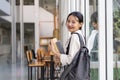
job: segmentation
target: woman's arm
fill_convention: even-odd
[[[63,65],[65,65],[70,64],[73,59],[75,55],[78,51],[80,48],[80,44],[78,35],[74,34],[72,34],[71,37],[69,50],[68,53],[69,51],[68,55],[64,54],[60,54],[60,60]]]

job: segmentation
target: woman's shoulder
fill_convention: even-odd
[[[78,30],[72,33],[73,35],[77,33],[80,34],[82,34],[82,31],[80,30]]]
[[[77,36],[76,32],[75,32],[71,33],[71,34],[70,38],[73,39],[77,39],[78,38],[78,34]]]
[[[73,32],[71,36],[74,37],[80,38],[77,36],[79,35],[81,35],[79,36],[84,37],[81,30],[77,30],[79,31],[75,31],[74,34]]]
[[[71,38],[78,39],[79,38],[78,34],[80,35],[82,34],[77,33],[72,33],[71,36]]]
[[[81,39],[82,37],[82,39],[85,44],[85,40],[84,35],[83,35],[81,30],[77,31],[71,34],[73,35],[71,35],[72,39],[75,39],[77,41],[79,41],[79,34]]]
[[[78,43],[79,39],[79,34],[81,36],[80,39],[82,37],[83,39],[83,36],[81,32],[79,31],[72,33],[71,36],[71,40],[77,41]]]

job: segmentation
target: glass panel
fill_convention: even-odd
[[[56,4],[55,3],[57,2],[55,0],[39,0],[39,3],[38,3],[40,7],[39,7],[39,10],[38,11],[40,11],[40,14],[38,14],[40,16],[40,18],[39,18],[40,20],[39,21],[40,23],[38,24],[36,22],[33,22],[37,20],[34,20],[35,19],[35,15],[38,13],[35,13],[36,12],[36,9],[34,10],[35,12],[33,12],[33,8],[31,8],[32,6],[29,6],[34,4],[33,2],[35,2],[35,0],[23,0],[24,1],[24,5],[23,6],[25,5],[25,6],[27,6],[28,9],[23,11],[23,13],[27,16],[24,16],[24,18],[23,18],[23,23],[24,25],[22,27],[24,26],[24,33],[23,34],[24,34],[24,52],[26,52],[26,50],[31,50],[32,49],[32,50],[35,50],[35,27],[38,27],[34,25],[40,25],[39,28],[40,29],[40,36],[43,36],[41,34],[46,34],[47,33],[47,37],[51,37],[51,34],[52,34],[53,37],[53,29],[54,29],[54,16],[56,13],[54,13],[55,12],[55,8],[56,6],[55,6]],[[17,38],[17,41],[16,41],[17,43],[16,43],[17,45],[16,45],[17,47],[16,48],[17,48],[17,54],[16,54],[17,61],[16,62],[17,64],[16,64],[17,68],[16,68],[17,73],[16,74],[19,74],[16,76],[16,78],[19,78],[20,76],[21,80],[27,80],[28,77],[28,73],[27,73],[28,72],[28,69],[27,69],[27,60],[26,60],[26,56],[25,53],[21,54],[21,39],[20,39],[21,38],[21,22],[20,22],[20,18],[22,17],[21,14],[19,15],[20,12],[20,6],[19,6],[20,5],[20,0],[16,0],[17,2],[16,3],[18,6],[16,8],[19,8],[17,9],[17,14],[16,15],[17,15],[17,24],[16,24],[16,31],[18,32],[16,33],[17,36],[16,38]],[[30,15],[29,14],[26,14],[28,11],[32,11],[31,14],[33,14],[34,16],[33,18],[30,18]],[[50,30],[48,30],[48,32],[46,30],[45,31],[41,30],[41,26],[44,27],[42,29],[47,28],[47,29],[50,29]],[[32,76],[35,79],[36,76],[34,75],[35,74],[35,71],[33,71],[33,75]],[[41,6],[39,3],[45,3],[43,4],[44,6]],[[52,29],[52,33],[49,34],[49,32],[51,32],[51,29]],[[36,3],[35,6],[38,4]],[[52,28],[51,28],[51,25],[52,25]],[[43,25],[43,23],[45,24]],[[42,31],[43,33],[41,33]],[[30,75],[29,77],[31,77]],[[50,17],[49,17],[50,14]],[[25,8],[23,7],[25,9]],[[43,15],[41,16],[41,15]],[[46,17],[46,16],[48,16]],[[41,17],[43,17],[41,18]],[[29,20],[30,19],[30,21]],[[32,20],[32,19],[34,19]],[[51,21],[51,20],[53,20]],[[50,26],[48,27],[48,26]],[[21,58],[21,57],[23,57]],[[33,4],[32,4],[33,3]],[[50,6],[50,7],[49,6]],[[36,7],[35,7],[36,8]],[[26,11],[27,11],[27,12]],[[34,15],[35,14],[35,15]],[[56,16],[55,16],[56,17]],[[45,22],[45,23],[44,22]],[[39,34],[38,35],[39,35]],[[45,36],[46,37],[46,36]],[[35,69],[34,69],[35,70]]]
[[[24,26],[24,33],[25,31],[24,36],[25,40],[24,38],[25,51],[27,47],[27,49],[36,49],[34,48],[35,42],[34,30],[35,32],[34,28],[35,30],[34,26],[35,27],[34,23],[25,23]]]
[[[34,0],[22,0],[24,1],[24,5],[34,5]]]
[[[24,23],[24,53],[22,54],[21,55],[21,51],[20,47],[21,49],[20,45],[21,46],[20,42],[21,44],[20,34],[21,36],[20,27],[21,27],[19,22],[18,24],[17,22],[16,26],[16,30],[17,32],[16,33],[17,37],[16,35],[17,41],[16,40],[17,44],[16,42],[17,46],[16,44],[17,48],[16,46],[17,52],[16,57],[17,59],[16,64],[16,68],[19,75],[16,75],[17,79],[19,77],[21,77],[21,80],[27,80],[28,76],[27,78],[28,74],[27,71],[28,73],[27,62],[26,53],[25,52],[28,50],[32,50],[30,49],[34,50],[34,42],[35,44],[34,40],[35,42],[34,33],[34,23]],[[21,58],[22,55],[22,60]]]
[[[24,2],[23,1],[24,5],[34,5],[34,0],[23,0]],[[16,0],[16,5],[20,5],[20,0]]]
[[[25,52],[24,51],[21,55],[21,35],[22,29],[21,31],[21,25],[20,18],[22,17],[20,13],[19,15],[20,11],[20,0],[15,0],[17,1],[16,4],[17,5],[19,5],[16,8],[17,12],[16,13],[16,17],[15,15],[13,16],[17,19],[15,19],[17,23],[16,23],[12,25],[17,25],[15,26],[16,28],[16,44],[15,46],[17,47],[10,47],[11,55],[10,53],[8,57],[7,55],[8,59],[10,58],[11,59],[15,62],[12,65],[12,67],[9,65],[8,65],[6,65],[10,67],[7,69],[3,69],[1,70],[5,70],[7,73],[5,74],[3,74],[4,71],[1,73],[0,73],[1,75],[0,74],[0,79],[4,79],[5,80],[10,80],[10,78],[8,78],[11,77],[11,79],[12,80],[28,80],[28,69],[26,56],[25,51],[29,49],[29,50],[32,49],[34,50],[34,44],[35,46],[34,42],[35,44],[34,40],[35,42],[34,30],[35,24],[33,23],[34,21],[31,22],[27,21],[29,23],[25,23],[24,21],[26,20],[23,20],[23,25],[24,24],[22,27],[23,27],[23,32],[24,32],[23,34],[24,38],[22,38],[24,41],[23,48]],[[4,27],[6,28],[3,29],[7,29],[3,31],[4,35],[4,38],[3,36],[4,42],[2,39],[2,44],[10,44],[12,36],[11,38],[11,28]],[[13,54],[15,54],[13,58],[12,54],[13,56],[12,52],[12,48],[16,48],[16,53]],[[29,5],[28,4],[28,9],[32,8]],[[25,15],[24,19],[28,18],[29,14],[27,17]],[[8,64],[11,64],[11,62],[10,62],[11,60],[8,60],[7,64],[8,62],[10,63]],[[9,70],[8,71],[9,68],[13,70],[10,70],[11,72],[8,73]],[[7,78],[6,76],[5,79],[4,78],[4,76],[1,76],[3,75],[8,76]],[[26,13],[26,11],[23,11],[23,13]],[[8,25],[10,25],[13,23],[11,22],[9,23],[12,23]],[[8,49],[10,48],[7,48],[4,50]],[[4,23],[5,25],[7,24],[5,23]],[[32,77],[35,78],[35,76]],[[35,0],[30,0],[33,1]],[[10,75],[5,75],[8,74]],[[11,7],[13,7],[12,5]],[[33,13],[32,11],[31,13]],[[10,36],[10,40],[9,38]],[[6,52],[5,50],[4,52]]]
[[[114,43],[113,41],[114,49],[113,55],[115,56],[113,56],[114,62],[114,80],[119,80],[120,78],[119,74],[120,76],[120,1],[118,0],[113,0],[113,22],[114,20],[113,27],[114,27],[113,30],[113,39]]]
[[[11,80],[11,74],[10,76],[11,72],[11,25],[10,27],[11,24],[10,23],[3,20],[4,21],[0,21],[0,25],[1,23],[0,28],[0,79],[3,80]]]
[[[89,27],[87,31],[89,31],[89,35],[87,41],[87,46],[89,50],[91,59],[91,71],[90,76],[91,80],[98,80],[98,11],[97,13],[98,9],[97,7],[98,5],[98,0],[89,0],[89,16],[90,14],[89,19],[90,17]]]
[[[16,0],[16,5],[20,5],[20,0]]]

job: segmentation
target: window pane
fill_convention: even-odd
[[[120,1],[118,0],[113,0],[113,22],[114,20],[113,27],[113,38],[114,52],[113,53],[114,57],[113,55],[114,63],[115,63],[114,66],[114,80],[119,80],[120,78],[119,74],[120,76],[120,62],[119,64],[120,58]]]
[[[89,18],[90,22],[89,23],[89,28],[88,29],[90,30],[86,30],[90,32],[89,33],[87,40],[87,46],[89,50],[90,54],[91,62],[91,71],[90,76],[91,80],[98,80],[98,62],[99,64],[98,59],[98,7],[97,9],[98,3],[97,2],[99,1],[96,0],[89,0],[89,16],[90,14]]]
[[[11,56],[12,58],[11,53],[11,25],[10,27],[11,24],[7,22],[4,22],[4,19],[3,22],[1,20],[0,23],[1,23],[0,28],[0,79],[5,80],[11,80],[11,74],[10,76],[11,72],[11,61],[12,63],[11,59],[12,61]]]
[[[34,0],[23,0],[24,2],[23,1],[24,5],[34,5]],[[20,5],[20,0],[16,0],[16,5]]]

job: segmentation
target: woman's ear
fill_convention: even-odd
[[[81,21],[80,25],[82,26],[83,24]]]
[[[82,27],[83,23],[81,21],[80,25],[80,29]]]

